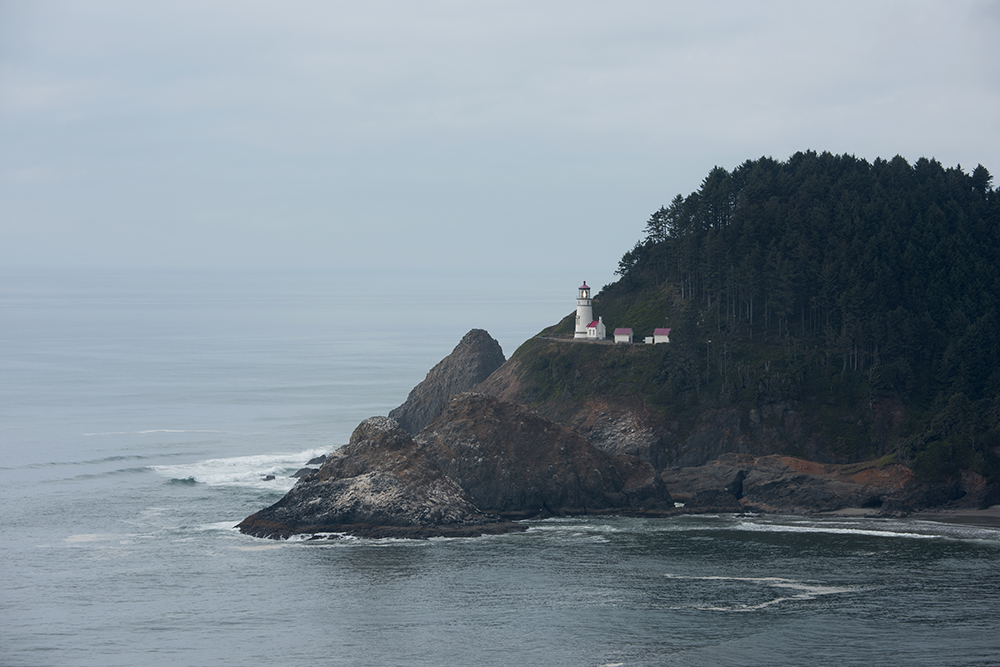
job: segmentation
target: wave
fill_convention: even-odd
[[[86,533],[88,534],[76,534],[66,537],[63,541],[68,544],[76,544],[111,541],[120,539],[121,535],[113,534]]]
[[[820,521],[806,523],[782,524],[742,521],[732,526],[733,530],[751,532],[790,533],[812,533],[865,536],[891,538],[926,539],[934,539],[942,536],[938,534],[931,534],[902,529],[902,525],[895,529],[889,528],[870,528],[846,526],[841,523],[831,524]]]
[[[235,527],[241,519],[235,519],[237,520],[219,521],[200,525],[198,529],[209,532],[218,531],[228,533],[234,533],[238,532]]]
[[[68,482],[76,482],[114,477],[123,476],[135,475],[148,473],[150,469],[147,465],[135,467],[119,468],[97,472],[87,473],[43,479],[38,481],[39,484],[60,484]]]
[[[781,595],[757,604],[741,604],[724,606],[706,605],[694,607],[701,610],[732,612],[747,612],[760,610],[783,602],[812,600],[825,595],[850,593],[857,592],[857,588],[829,586],[777,577],[743,577],[721,576],[690,576],[670,574],[664,574],[666,578],[705,581],[724,581],[739,582],[780,589],[785,589],[799,592],[793,595]]]
[[[689,539],[711,540],[730,531],[762,534],[796,534],[851,538],[858,537],[900,540],[957,540],[1000,545],[1000,529],[975,525],[946,523],[903,518],[898,519],[861,517],[843,518],[784,515],[754,515],[722,514],[712,515],[690,514],[661,519],[656,518],[594,517],[562,517],[527,521],[530,533],[547,534],[555,539],[600,541],[620,533],[673,533],[690,535]]]
[[[72,460],[64,461],[51,461],[32,463],[20,466],[0,468],[0,470],[41,469],[60,466],[79,466],[100,465],[108,463],[115,463],[125,461],[136,461],[190,456],[193,452],[174,452],[162,453],[159,452],[152,454],[116,455],[79,461]]]
[[[131,475],[140,473],[144,473],[148,471],[148,467],[130,467],[126,468],[122,468],[96,473],[87,473],[76,475],[68,479],[80,480],[87,479],[93,479],[118,476],[123,475]]]
[[[176,465],[152,465],[149,469],[167,478],[169,484],[205,484],[209,486],[232,487],[248,487],[263,490],[274,490],[287,491],[298,480],[289,476],[306,465],[310,459],[329,452],[325,447],[297,452],[256,455],[211,459]],[[267,476],[275,477],[268,481]]]
[[[763,516],[756,520],[739,519],[730,529],[737,531],[755,533],[787,533],[858,537],[868,537],[898,540],[954,540],[996,545],[1000,543],[1000,532],[997,528],[963,524],[954,524],[905,518],[896,519],[884,518],[860,518],[846,519]]]
[[[203,433],[220,434],[243,435],[248,435],[248,434],[232,431],[205,429],[148,429],[146,430],[120,431],[97,432],[81,434],[84,436],[90,437],[95,436],[120,435],[145,435],[161,433]]]

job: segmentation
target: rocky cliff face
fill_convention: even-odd
[[[466,334],[452,352],[429,371],[425,379],[412,390],[404,403],[390,412],[389,416],[397,421],[403,429],[412,434],[419,433],[434,417],[440,409],[453,395],[470,390],[488,377],[506,361],[499,343],[484,330],[474,329]]]
[[[628,375],[619,350],[609,346],[592,346],[595,355],[603,355],[606,359],[590,360],[590,365],[574,369],[572,360],[551,371],[563,374],[564,388],[559,392],[539,396],[540,376],[532,367],[537,360],[528,355],[512,357],[477,387],[476,391],[528,405],[545,417],[571,428],[601,450],[613,454],[630,454],[648,461],[658,470],[673,466],[697,466],[706,464],[727,453],[737,453],[761,456],[795,451],[815,460],[834,462],[830,454],[811,428],[808,420],[790,400],[765,404],[760,409],[746,411],[736,408],[704,408],[693,417],[687,413],[686,421],[666,416],[648,407],[642,395],[623,392],[618,387],[601,385],[604,378],[593,376],[618,364],[616,380]],[[639,364],[646,346],[636,345],[629,352],[634,358],[627,363]],[[566,342],[562,346],[587,344]]]
[[[970,473],[955,481],[947,483],[928,483],[917,480],[908,467],[899,464],[877,465],[856,464],[850,465],[825,464],[786,456],[757,456],[730,453],[722,456],[706,465],[670,468],[662,473],[664,481],[687,511],[744,511],[798,513],[828,512],[851,508],[864,510],[873,515],[895,515],[944,506],[974,508],[988,505],[994,501],[991,488],[982,476]]]
[[[530,365],[531,360],[512,357],[474,389],[476,391],[509,401],[526,404],[543,416],[567,427],[582,435],[597,448],[612,455],[625,454],[639,457],[660,470],[674,462],[673,449],[677,444],[676,431],[678,427],[677,423],[664,422],[649,413],[640,397],[602,394],[594,392],[584,396],[569,396],[564,392],[538,400],[537,387],[526,364]]]
[[[649,463],[628,455],[613,456],[596,448],[578,433],[559,425],[520,405],[481,394],[469,394],[456,396],[416,438],[443,471],[466,491],[483,511],[514,517],[559,514],[578,514],[613,511],[632,513],[654,513],[674,508],[669,493]]]
[[[685,503],[684,511],[721,511],[818,512],[852,508],[892,515],[938,507],[969,508],[985,507],[1000,500],[1000,487],[968,469],[945,483],[918,479],[908,467],[898,463],[845,461],[819,434],[814,415],[805,414],[794,400],[761,401],[753,408],[700,406],[680,401],[674,406],[651,408],[646,399],[659,388],[655,381],[640,381],[658,355],[664,358],[672,352],[639,345],[626,349],[560,341],[556,336],[529,341],[477,388],[479,392],[528,405],[541,415],[577,432],[605,454],[637,456],[659,472],[674,498]],[[727,490],[737,476],[742,475],[739,496]]]
[[[592,447],[584,438],[520,406],[482,395],[460,394],[415,440],[390,418],[374,416],[358,426],[347,445],[328,458],[320,469],[302,478],[279,502],[245,519],[238,527],[243,532],[260,537],[285,538],[293,534],[347,534],[368,537],[468,536],[524,529],[508,519],[525,517],[612,511],[635,514],[660,514],[673,509],[669,493],[652,466],[632,456],[613,457]]]
[[[416,443],[394,420],[384,417],[373,417],[361,423],[351,436],[350,443],[328,458],[319,470],[303,478],[277,503],[248,517],[237,526],[243,533],[260,537],[286,538],[294,534],[340,533],[366,537],[397,537],[466,536],[521,530],[520,526],[483,513],[468,494],[429,459],[424,448]]]

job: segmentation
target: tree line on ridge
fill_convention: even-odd
[[[869,408],[885,398],[903,402],[908,418],[891,437],[876,433],[856,454],[894,451],[927,476],[943,477],[962,469],[975,469],[994,479],[1000,474],[997,451],[1000,440],[1000,191],[993,189],[991,174],[980,164],[970,173],[923,157],[911,165],[903,157],[869,162],[852,156],[806,151],[781,162],[766,157],[748,160],[731,171],[714,167],[696,192],[675,198],[649,216],[642,239],[622,257],[617,270],[620,280],[604,289],[598,299],[613,311],[613,304],[655,294],[668,294],[679,353],[708,360],[696,379],[739,398],[741,389],[761,381],[751,370],[770,366],[774,350],[779,350],[787,382],[815,395],[838,385]]]

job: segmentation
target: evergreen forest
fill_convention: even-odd
[[[602,288],[594,307],[610,326],[630,326],[640,336],[665,325],[673,328],[670,360],[657,369],[654,403],[753,407],[773,401],[793,401],[813,416],[834,457],[847,462],[882,457],[907,463],[926,479],[944,479],[966,469],[1000,479],[1000,198],[987,169],[979,165],[969,173],[923,157],[912,164],[901,157],[869,163],[853,156],[800,151],[784,162],[768,158],[748,160],[731,171],[714,167],[696,192],[678,197],[651,214],[641,240],[620,259],[617,282]]]

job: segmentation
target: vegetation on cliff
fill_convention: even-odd
[[[692,424],[708,409],[733,408],[760,415],[765,406],[790,402],[808,418],[827,459],[848,462],[888,456],[909,464],[923,478],[943,480],[967,469],[1000,481],[1000,194],[982,165],[969,173],[923,158],[912,165],[901,157],[870,163],[852,156],[805,152],[781,162],[766,158],[745,162],[731,172],[716,166],[697,191],[655,211],[646,223],[645,236],[619,261],[619,279],[596,295],[593,306],[609,326],[631,326],[641,338],[660,326],[672,326],[671,344],[617,349],[604,346],[558,345],[536,338],[513,355],[526,367],[525,397],[534,403],[604,392],[634,395],[661,418]],[[545,333],[570,333],[572,317]],[[803,455],[790,444],[788,454]]]

